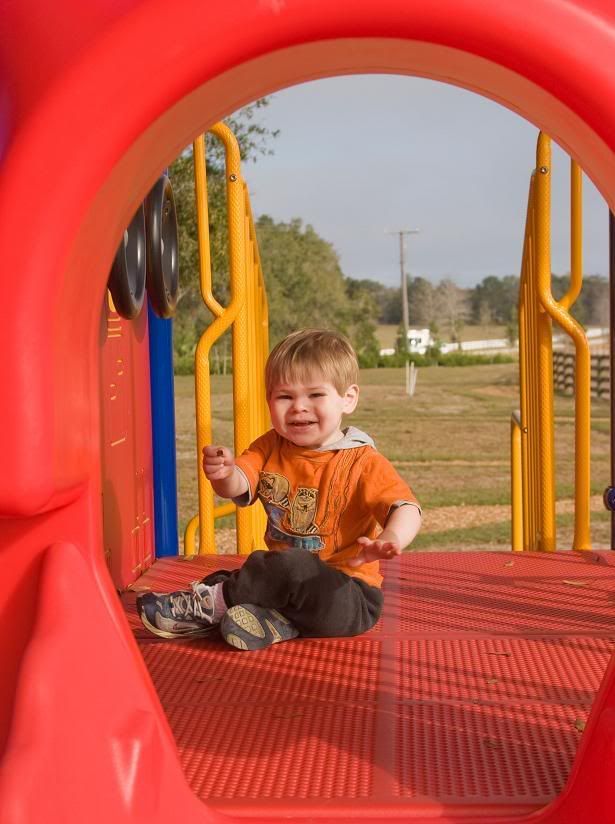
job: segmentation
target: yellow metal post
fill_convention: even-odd
[[[540,322],[536,278],[535,256],[536,252],[535,174],[530,183],[524,245],[519,304],[519,325],[520,398],[521,402],[520,421],[522,479],[523,549],[541,549],[543,529],[542,520],[542,475],[544,467],[541,457],[541,440],[543,436],[541,420],[541,375],[538,355],[539,351]]]
[[[523,502],[522,479],[522,453],[520,412],[515,412],[511,417],[511,525],[512,529],[511,538],[512,551],[522,551],[524,547],[523,524]]]
[[[247,190],[242,182],[243,191],[241,221],[235,229],[243,238],[243,265],[246,273],[245,284],[245,298],[233,327],[233,375],[234,397],[235,450],[238,454],[245,450],[254,438],[259,415],[258,411],[264,376],[264,369],[259,361],[256,340],[257,331],[255,313],[259,314],[256,299],[254,256],[253,248],[255,241],[251,236],[250,213],[246,201]],[[239,554],[248,554],[255,549],[265,548],[264,537],[266,518],[264,509],[258,504],[250,508],[237,508],[237,549]]]
[[[538,139],[535,187],[535,209],[534,214],[536,246],[535,253],[538,293],[541,304],[538,316],[538,363],[540,394],[540,461],[541,465],[540,490],[541,505],[540,534],[540,549],[553,552],[556,547],[555,516],[554,426],[553,406],[552,341],[552,322],[543,299],[546,294],[550,294],[551,272],[550,218],[551,200],[551,154],[550,139],[542,133]]]
[[[213,296],[212,287],[207,190],[205,165],[206,165],[204,136],[200,135],[193,143],[193,153],[199,260],[200,287],[203,300],[215,317],[221,317],[224,310]],[[210,443],[212,438],[211,421],[211,400],[209,370],[209,352],[213,342],[211,334],[207,340],[201,339],[198,344],[195,359],[195,390],[197,429],[197,452],[199,461],[204,445]],[[200,466],[197,471],[199,499],[200,529],[199,547],[201,554],[215,552],[214,511],[214,494],[210,484],[205,484]],[[184,541],[184,550],[186,554],[193,554],[196,550],[195,540],[199,519],[192,519],[186,527]]]
[[[580,171],[575,163],[572,178],[571,238],[572,266],[570,289],[562,302],[555,301],[551,292],[550,263],[547,275],[545,262],[539,273],[539,297],[543,310],[572,338],[575,348],[575,524],[573,549],[591,549],[590,526],[590,486],[591,360],[589,346],[582,326],[568,313],[568,308],[578,296],[582,281],[581,237],[581,190]],[[550,164],[550,149],[547,136],[539,137],[539,163]]]

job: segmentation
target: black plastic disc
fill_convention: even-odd
[[[152,308],[159,318],[169,318],[174,315],[177,302],[179,281],[178,231],[175,205],[171,182],[164,174],[153,187],[145,201],[146,236],[147,244],[147,291]]]
[[[145,222],[143,204],[137,210],[120,243],[112,266],[108,285],[116,311],[122,318],[133,319],[138,316],[144,303],[146,275],[146,255]]]

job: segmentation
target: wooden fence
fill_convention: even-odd
[[[567,395],[574,395],[574,387],[575,355],[571,352],[553,351],[553,360],[554,384],[556,390]],[[595,354],[591,356],[591,396],[595,398],[609,398],[610,390],[610,370],[609,355]]]

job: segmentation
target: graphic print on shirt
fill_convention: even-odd
[[[261,472],[257,490],[257,494],[264,502],[266,501],[281,505],[285,508],[290,508],[290,503],[288,497],[290,489],[290,482],[283,476],[277,473]]]
[[[291,528],[295,531],[302,534],[313,534],[319,531],[315,522],[315,518],[318,500],[318,489],[314,488],[298,487],[292,502],[290,513],[290,520]]]
[[[299,548],[314,552],[323,548],[324,544],[319,534],[319,528],[315,521],[318,498],[318,488],[299,487],[294,496],[290,497],[290,483],[285,477],[276,473],[261,472],[257,489],[257,493],[266,510],[268,518],[267,523],[266,542],[280,543],[286,548]]]

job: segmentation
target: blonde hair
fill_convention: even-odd
[[[358,384],[359,370],[356,353],[346,337],[338,333],[317,329],[305,329],[290,334],[275,346],[268,358],[265,371],[266,393],[270,395],[275,385],[296,381],[305,382],[313,378],[316,373],[332,384],[340,395],[344,395],[349,386]]]

